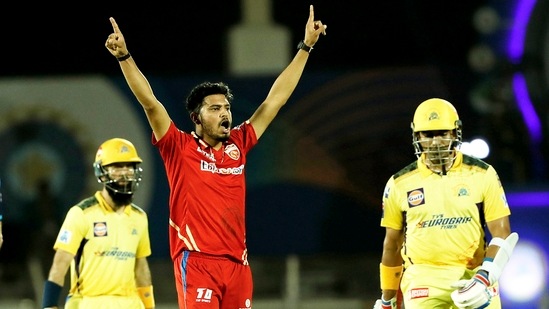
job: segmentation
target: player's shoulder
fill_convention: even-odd
[[[158,145],[178,143],[186,143],[194,138],[194,132],[188,132],[176,126],[176,124],[172,121],[166,132],[158,139],[153,138],[153,144]]]
[[[91,196],[82,200],[77,204],[75,206],[83,210],[87,209],[91,207],[99,204],[99,202],[96,198],[95,196]]]
[[[137,205],[132,203],[130,206],[132,210],[133,211],[134,211],[140,214],[146,215],[146,213],[142,208]]]
[[[464,154],[463,155],[463,165],[466,166],[477,169],[483,170],[485,171],[489,169],[491,165],[481,159]]]
[[[418,165],[417,161],[414,161],[403,168],[394,174],[393,175],[393,179],[396,180],[399,178],[410,175],[418,171]]]

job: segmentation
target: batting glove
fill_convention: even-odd
[[[397,308],[397,304],[396,297],[394,297],[387,301],[383,299],[383,296],[381,296],[381,298],[377,300],[376,301],[374,305],[373,309],[395,309]]]
[[[479,271],[471,280],[460,280],[450,286],[457,289],[451,293],[451,298],[456,306],[461,309],[479,309],[486,308],[490,303],[493,294],[489,288],[490,283],[488,279],[488,275],[483,271]]]

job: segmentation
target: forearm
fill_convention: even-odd
[[[60,286],[64,286],[65,277],[66,273],[66,270],[61,269],[55,265],[52,265],[47,280],[55,283],[59,285]]]
[[[401,256],[400,254],[400,250],[396,250],[391,248],[392,249],[384,249],[382,255],[381,263],[387,266],[398,266],[402,265],[403,261]]]
[[[292,61],[278,77],[273,84],[268,94],[266,101],[271,101],[279,103],[281,106],[285,104],[297,86],[298,83],[301,78],[303,72],[308,58],[309,57],[309,53],[300,49],[294,57]]]
[[[47,280],[55,283],[63,287],[64,283],[66,274],[74,257],[74,254],[58,249],[55,254],[53,260],[52,264],[49,271]]]
[[[402,265],[403,261],[401,254],[403,239],[400,232],[394,230],[390,230],[390,237],[387,237],[384,239],[382,256],[381,261],[382,264],[388,266],[398,266]]]
[[[389,228],[386,228],[386,236],[383,243],[383,249],[380,267],[380,287],[382,291],[382,298],[384,301],[388,301],[394,298],[397,294],[400,285],[400,281],[403,273],[403,260],[401,254],[402,245],[404,240],[403,231]]]
[[[42,308],[57,308],[58,303],[64,282],[66,271],[65,267],[55,263],[55,256],[54,258],[54,263],[51,268],[47,279],[44,284],[42,303]]]
[[[130,89],[136,98],[145,110],[156,108],[157,102],[150,84],[144,75],[139,69],[132,56],[124,61],[120,61],[120,67],[128,85]]]
[[[135,271],[136,281],[136,285],[139,287],[143,287],[148,286],[152,284],[152,278],[150,268],[146,259],[147,258],[138,258],[136,261]]]
[[[262,136],[263,133],[275,117],[279,111],[285,104],[295,89],[301,77],[309,54],[305,51],[299,50],[292,61],[278,77],[273,84],[265,100],[258,108],[250,119],[250,121],[254,128],[258,139]]]
[[[154,290],[153,292],[152,279],[150,269],[146,258],[138,258],[136,261],[135,271],[136,275],[136,282],[138,293],[143,303],[147,309],[155,307]]]
[[[152,279],[150,271],[145,271],[147,272],[140,272],[140,274],[137,274],[136,277],[136,286],[139,287],[144,287],[152,285]]]

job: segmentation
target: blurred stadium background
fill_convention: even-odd
[[[97,145],[109,137],[120,136],[133,140],[144,160],[145,179],[135,201],[149,212],[153,253],[150,259],[158,309],[177,308],[167,240],[167,183],[160,158],[150,143],[150,131],[142,110],[128,90],[116,62],[103,45],[111,29],[108,17],[114,16],[128,42],[130,51],[176,122],[183,130],[191,128],[182,102],[191,86],[204,80],[224,80],[235,90],[234,116],[237,122],[245,120],[263,99],[275,77],[289,61],[303,35],[309,4],[314,4],[316,17],[328,25],[327,36],[321,38],[312,53],[305,73],[295,93],[250,156],[248,166],[248,243],[255,284],[254,309],[371,308],[379,293],[378,267],[384,231],[379,226],[382,189],[390,175],[414,159],[409,123],[417,103],[431,97],[444,97],[456,105],[464,124],[464,138],[472,152],[479,150],[476,141],[483,140],[489,149],[484,158],[498,170],[512,209],[512,226],[522,237],[501,282],[505,308],[549,309],[548,280],[549,231],[546,224],[549,213],[549,86],[549,0],[496,0],[448,2],[424,0],[393,0],[371,3],[361,1],[229,0],[221,1],[167,3],[157,1],[144,7],[121,5],[78,7],[52,4],[20,5],[1,14],[0,27],[4,40],[0,61],[0,171],[4,186],[4,245],[0,252],[0,308],[39,308],[42,281],[51,262],[53,238],[68,207],[99,188],[90,169]]]

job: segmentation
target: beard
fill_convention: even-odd
[[[115,205],[113,206],[119,207],[128,205],[132,203],[133,199],[133,194],[124,193],[116,192],[111,188],[108,185],[106,188],[109,195],[112,199]]]
[[[230,136],[230,132],[229,134],[218,135],[216,138],[217,141],[224,142],[228,141]]]
[[[203,131],[203,135],[202,137],[203,139],[205,134],[214,140],[220,142],[225,142],[229,140],[230,136],[230,129],[228,133],[220,133],[220,131],[219,126],[215,126],[204,124],[202,125]]]

